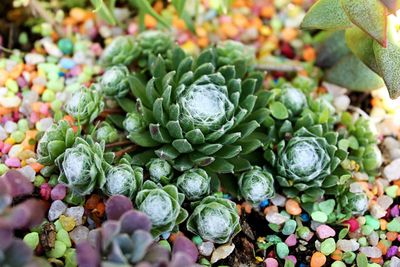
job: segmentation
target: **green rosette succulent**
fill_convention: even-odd
[[[97,143],[89,136],[85,139],[77,137],[72,147],[65,150],[63,157],[57,157],[56,164],[60,169],[61,173],[58,179],[59,182],[69,187],[73,194],[80,196],[90,195],[96,186],[102,189],[106,181],[105,173],[107,169],[109,169],[115,155],[111,152],[104,152],[105,146],[104,142]]]
[[[133,200],[137,192],[141,189],[143,181],[143,169],[139,167],[132,168],[128,161],[122,158],[120,162],[117,166],[112,166],[106,171],[105,178],[106,182],[103,188],[104,193],[109,196],[118,195],[123,195]]]
[[[177,178],[176,184],[180,192],[184,193],[187,199],[191,201],[198,200],[206,196],[210,193],[210,188],[211,178],[204,169],[195,168],[187,171]]]
[[[338,139],[338,133],[333,131],[324,131],[322,125],[317,124],[307,128],[303,127],[291,134],[285,139],[280,141],[277,146],[276,152],[268,149],[263,156],[275,167],[277,174],[275,178],[283,189],[284,193],[289,197],[295,197],[301,195],[302,202],[310,202],[314,201],[323,195],[326,190],[334,191],[339,182],[339,176],[334,173],[339,165],[347,156],[347,152],[337,147]]]
[[[357,193],[353,193],[349,192],[346,196],[347,200],[342,200],[342,202],[346,201],[347,202],[344,206],[343,204],[344,209],[350,212],[353,216],[356,215],[362,215],[368,210],[369,200],[366,194],[362,192]]]
[[[127,67],[124,65],[118,64],[120,65],[115,65],[106,70],[104,74],[101,76],[100,83],[100,87],[102,92],[107,96],[112,97],[121,98],[126,96],[130,90],[129,77],[130,73]]]
[[[354,121],[353,117],[348,113],[346,112],[342,114],[341,122],[346,126],[344,133],[344,138],[340,143],[344,148],[348,148],[349,152],[348,161],[355,161],[359,167],[354,170],[360,169],[370,175],[376,175],[383,162],[382,154],[377,145],[377,137],[372,128],[371,122],[367,119],[363,117],[359,117]],[[351,162],[345,162],[345,165],[352,165]]]
[[[94,136],[95,141],[99,142],[103,141],[106,143],[111,143],[117,141],[119,138],[118,131],[106,121],[103,121],[95,131]]]
[[[240,219],[237,211],[235,203],[227,199],[218,198],[213,196],[208,196],[202,200],[194,210],[187,222],[187,229],[191,232],[198,235],[205,240],[211,241],[215,243],[222,244],[226,243],[241,231],[239,220]]]
[[[226,40],[217,44],[216,48],[218,56],[218,66],[229,65],[239,61],[244,62],[247,66],[251,66],[255,64],[256,60],[255,49],[240,42],[231,40]]]
[[[152,69],[153,77],[145,86],[137,77],[133,79],[134,94],[137,99],[137,109],[148,127],[144,130],[129,133],[130,140],[143,147],[150,147],[159,158],[167,160],[179,171],[185,171],[196,166],[203,167],[207,166],[208,171],[220,173],[230,173],[234,171],[250,169],[251,165],[244,156],[252,152],[262,145],[260,138],[265,135],[256,131],[265,118],[268,111],[265,107],[264,98],[259,98],[254,94],[261,87],[262,75],[248,73],[244,64],[222,66],[218,68],[216,64],[218,57],[214,49],[205,50],[195,59],[185,54],[179,47],[172,51],[173,56],[170,64],[159,56]],[[173,69],[167,73],[167,67]]]
[[[102,111],[104,107],[103,96],[96,90],[94,84],[90,88],[82,87],[78,90],[73,93],[70,99],[66,102],[65,107],[65,111],[80,123],[83,124],[90,123],[94,121]]]
[[[173,177],[173,169],[171,165],[165,160],[157,158],[152,158],[146,165],[149,171],[150,177],[150,179],[156,183],[167,184],[171,183],[170,182]]]
[[[100,59],[100,63],[104,66],[109,66],[121,64],[125,65],[129,65],[139,54],[140,50],[135,40],[132,36],[119,36],[114,39],[104,50]]]
[[[163,187],[159,187],[153,181],[146,181],[143,185],[142,190],[137,194],[135,202],[137,209],[148,215],[152,223],[152,234],[156,237],[165,232],[178,231],[178,225],[186,219],[188,215],[187,211],[181,207],[185,197],[184,194],[178,192],[177,188],[173,185],[167,185]]]
[[[57,158],[63,155],[66,149],[73,145],[76,137],[76,135],[66,120],[60,120],[60,121],[51,125],[49,129],[46,130],[44,134],[39,141],[37,146],[37,150],[38,162],[46,166],[53,166]]]
[[[136,133],[143,131],[146,129],[146,125],[145,122],[140,114],[136,112],[131,112],[133,113],[127,113],[127,114],[123,122],[123,126],[124,128],[128,133],[127,138],[132,139],[134,138]],[[131,137],[131,134],[133,134],[133,137]]]
[[[241,174],[240,178],[238,183],[241,196],[247,201],[254,205],[258,205],[264,200],[273,198],[275,195],[274,183],[274,179],[271,173],[258,167],[254,167],[254,168]]]

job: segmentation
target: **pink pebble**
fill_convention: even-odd
[[[41,114],[48,115],[49,111],[49,109],[48,105],[44,104],[43,103],[40,107],[40,110],[39,110]]]
[[[134,23],[130,23],[128,27],[128,33],[132,35],[136,34],[138,32],[139,28],[138,29],[138,24]]]
[[[5,164],[9,167],[14,167],[16,168],[21,167],[21,163],[19,159],[17,158],[8,158],[5,160]]]
[[[287,255],[289,256],[285,257],[285,259],[292,261],[296,266],[297,261],[296,257],[292,255]]]
[[[67,190],[66,186],[61,184],[57,184],[51,191],[51,199],[54,200],[61,200],[65,198]]]
[[[40,186],[40,193],[41,197],[45,200],[48,200],[50,198],[51,192],[51,188],[49,184],[47,183],[45,183]]]
[[[2,141],[0,141],[0,152],[2,150],[4,146],[4,142]]]
[[[30,122],[33,123],[37,123],[35,122],[39,121],[40,117],[39,116],[36,112],[32,112],[30,116]]]
[[[232,22],[232,18],[229,16],[221,16],[219,19],[221,24],[228,23]]]
[[[4,145],[1,151],[3,154],[4,154],[8,153],[12,146],[11,144],[5,143],[4,144]]]
[[[325,239],[329,237],[334,237],[336,234],[335,230],[330,227],[327,225],[319,225],[316,230],[317,236],[321,239]]]
[[[265,263],[265,267],[279,267],[278,261],[276,259],[272,258],[268,258],[263,262]]]
[[[292,234],[288,236],[285,241],[286,245],[290,247],[293,246],[295,246],[297,243],[297,239],[295,234]]]

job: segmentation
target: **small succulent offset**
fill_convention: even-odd
[[[44,165],[49,166],[53,166],[57,158],[63,155],[64,151],[68,148],[72,146],[75,140],[76,134],[72,128],[66,120],[61,120],[58,122],[53,124],[46,130],[44,134],[39,141],[37,146],[37,150],[38,162]]]
[[[157,158],[152,158],[146,165],[149,171],[150,177],[150,179],[156,183],[167,184],[169,184],[174,174],[172,166],[165,160]]]
[[[100,82],[100,87],[102,92],[107,96],[112,97],[121,98],[127,95],[130,90],[129,77],[130,73],[128,69],[125,65],[114,65],[107,69],[101,77]]]
[[[259,205],[263,200],[273,198],[275,195],[274,183],[274,179],[271,173],[265,170],[263,170],[259,167],[254,167],[254,168],[241,174],[239,181],[239,188],[241,196],[247,201],[255,205]]]
[[[90,88],[82,87],[78,90],[73,93],[71,98],[67,101],[65,107],[65,111],[80,123],[83,124],[90,123],[94,121],[104,108],[104,104],[102,95],[96,90],[94,90],[94,84]]]
[[[132,168],[128,161],[125,159],[121,159],[119,165],[109,167],[105,175],[105,179],[106,181],[103,190],[106,194],[110,196],[117,195],[123,195],[131,199],[135,197],[137,192],[140,191],[143,181],[143,169],[139,167]]]
[[[138,132],[144,131],[145,130],[147,126],[145,122],[140,114],[136,112],[131,112],[133,113],[127,113],[127,114],[123,122],[123,126],[124,128],[128,133],[127,138],[131,140],[133,140]]]
[[[106,171],[110,166],[114,158],[114,154],[111,152],[104,152],[105,147],[104,142],[97,143],[89,136],[84,139],[80,137],[77,137],[72,147],[67,149],[62,157],[59,157],[56,162],[61,171],[61,173],[58,179],[60,183],[66,184],[72,191],[75,195],[84,196],[90,194],[96,186],[102,188],[106,181],[105,175]]]
[[[149,232],[152,226],[149,218],[143,213],[133,209],[130,200],[121,196],[114,196],[109,199],[106,204],[106,209],[108,220],[103,223],[102,227],[91,231],[87,240],[77,244],[77,257],[78,265],[82,267],[123,266],[159,267],[164,266],[176,267],[183,266],[194,267],[198,257],[198,252],[196,247],[190,240],[183,236],[179,236],[175,241],[171,252],[159,244],[154,241],[153,237]]]
[[[213,196],[208,196],[201,201],[194,210],[187,222],[187,228],[191,233],[197,234],[205,240],[208,240],[220,244],[226,243],[241,231],[239,220],[239,215],[238,215],[235,203],[227,199],[218,198]]]
[[[178,225],[186,219],[188,215],[187,211],[181,207],[185,197],[184,194],[178,192],[177,188],[173,185],[167,185],[163,187],[159,187],[153,181],[146,181],[143,185],[142,190],[137,194],[135,202],[137,209],[148,215],[152,223],[152,233],[154,237],[166,232],[177,231],[178,229]]]
[[[217,44],[216,48],[218,56],[218,66],[229,65],[234,64],[238,62],[243,62],[248,66],[254,65],[255,61],[256,63],[255,49],[249,46],[244,45],[243,43],[231,40],[227,40]]]
[[[112,143],[118,140],[119,138],[118,132],[116,128],[109,124],[108,122],[104,121],[102,122],[101,122],[96,130],[95,129],[94,136],[94,140],[98,142],[104,141],[107,145],[107,143]]]
[[[111,66],[121,64],[125,65],[129,65],[139,54],[140,50],[135,40],[132,36],[119,36],[112,41],[104,50],[100,59],[100,63],[104,66]]]
[[[195,168],[184,172],[182,175],[177,178],[176,186],[178,187],[179,191],[185,194],[186,198],[191,201],[198,200],[210,194],[210,186],[211,178],[204,169]]]
[[[174,168],[180,171],[185,171],[197,166],[204,167],[218,173],[230,173],[235,170],[244,170],[251,167],[250,163],[241,156],[252,152],[262,145],[258,137],[262,134],[255,131],[268,113],[262,98],[258,99],[255,93],[261,86],[262,74],[248,74],[245,64],[217,66],[218,56],[215,49],[208,49],[204,51],[195,59],[187,55],[179,48],[175,48],[171,52],[172,61],[159,57],[154,63],[152,70],[152,77],[145,86],[137,77],[132,80],[134,93],[138,105],[137,109],[148,127],[144,130],[129,134],[131,140],[141,146],[151,148],[159,158],[168,160]]]

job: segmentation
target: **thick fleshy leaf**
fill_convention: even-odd
[[[329,32],[324,31],[320,32],[315,39],[319,38],[323,39],[321,44],[317,44],[317,57],[316,62],[317,66],[324,68],[329,68],[336,64],[342,57],[350,53],[348,46],[346,45],[345,36],[345,30]]]
[[[172,146],[169,144],[167,144],[156,150],[155,151],[156,154],[159,158],[167,160],[172,160],[179,156],[179,152]]]
[[[132,252],[130,261],[133,263],[136,263],[140,261],[145,255],[149,246],[153,243],[153,238],[149,232],[141,230],[136,230],[132,235],[131,240],[132,238],[133,244],[135,249]]]
[[[183,139],[177,139],[172,142],[173,147],[179,152],[182,153],[188,153],[193,151],[193,147],[192,146],[188,141],[189,140]]]
[[[242,147],[239,145],[225,145],[224,147],[217,152],[216,152],[215,156],[218,157],[226,159],[228,159],[232,158],[236,156],[242,151]]]
[[[198,260],[197,259],[199,254],[197,248],[193,243],[191,240],[184,236],[178,236],[175,241],[173,247],[172,254],[174,255],[178,253],[184,253],[191,258],[193,264],[194,263]]]
[[[96,267],[100,266],[101,258],[100,253],[93,248],[88,241],[84,241],[82,242],[81,242],[76,245],[77,259],[78,265],[81,267]]]
[[[198,151],[206,155],[211,155],[215,153],[220,149],[222,148],[222,145],[220,144],[206,144],[198,147]]]
[[[167,132],[165,128],[164,128],[158,124],[150,124],[149,126],[151,137],[158,142],[163,143],[167,143],[171,142],[171,138],[168,132]]]
[[[202,133],[200,129],[195,129],[190,131],[185,134],[186,139],[192,144],[194,145],[199,144],[203,144],[205,142],[205,138],[203,133]]]
[[[342,8],[340,4],[340,0],[319,0],[313,5],[307,13],[303,20],[301,24],[301,28],[306,29],[336,30],[348,28],[352,26],[351,22]]]
[[[340,0],[342,5],[343,9],[353,23],[362,29],[383,46],[386,47],[387,41],[386,35],[387,33],[387,12],[385,6],[378,0]]]
[[[125,112],[130,113],[135,112],[136,110],[136,103],[132,100],[128,98],[116,98],[116,100],[118,104]]]
[[[233,173],[234,169],[234,165],[230,163],[226,160],[219,158],[217,158],[213,163],[208,166],[208,168],[217,173]]]
[[[288,118],[289,114],[287,108],[281,102],[277,101],[274,101],[269,107],[270,110],[272,115],[273,116],[278,119],[282,120]]]
[[[139,230],[150,231],[151,227],[151,222],[148,216],[142,212],[134,210],[132,210],[123,214],[123,215],[120,220],[121,226],[121,232],[127,233],[130,234],[137,230]]]
[[[134,133],[130,133],[128,136],[129,139],[140,146],[145,147],[154,147],[160,144],[159,142],[155,141],[152,137],[149,132],[145,131],[147,132]]]
[[[117,220],[126,212],[133,209],[133,205],[131,201],[128,197],[120,195],[113,195],[115,196],[111,196],[107,201],[105,206],[106,210],[107,218],[111,220]]]
[[[178,121],[169,121],[166,125],[168,131],[171,136],[171,137],[179,139],[179,138],[183,138],[183,132],[181,127]]]
[[[32,193],[34,188],[32,183],[20,172],[15,170],[10,170],[4,175],[2,179],[4,179],[6,183],[8,192],[12,197],[16,197],[24,195],[31,194]]]

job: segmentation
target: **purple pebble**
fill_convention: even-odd
[[[398,205],[396,205],[392,207],[390,211],[391,216],[394,217],[398,217],[400,212],[399,213],[399,209]]]
[[[65,185],[59,184],[57,184],[51,191],[51,199],[54,200],[61,200],[65,198],[67,189]]]
[[[396,255],[397,251],[398,251],[398,247],[396,246],[391,246],[388,250],[386,256],[389,258],[394,257],[392,256]]]

